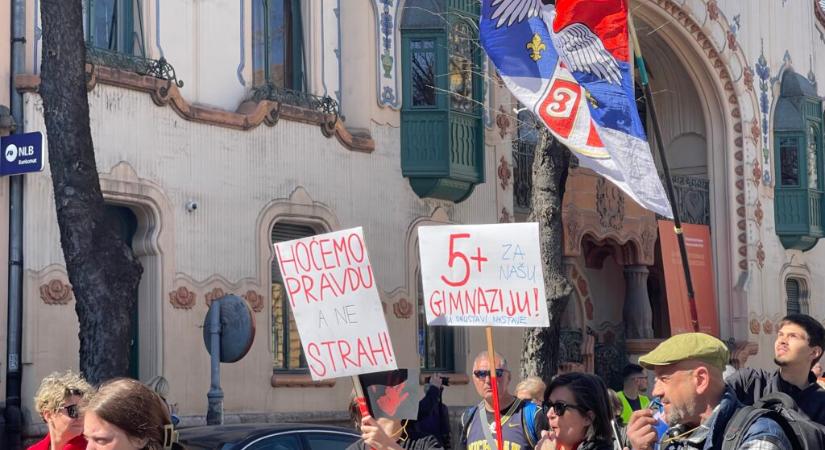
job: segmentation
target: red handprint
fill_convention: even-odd
[[[376,402],[380,408],[390,416],[394,416],[403,401],[409,397],[409,392],[403,392],[406,382],[406,381],[394,386],[388,386],[385,391],[384,395],[378,398]]]

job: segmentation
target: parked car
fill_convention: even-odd
[[[360,438],[360,434],[352,429],[330,426],[306,424],[280,423],[282,424],[245,424],[210,426],[180,429],[179,441],[186,449],[199,450],[344,450]]]

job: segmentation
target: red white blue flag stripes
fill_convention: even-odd
[[[659,178],[635,103],[628,42],[627,7],[625,0],[557,0],[555,5],[545,5],[542,0],[483,0],[480,27],[481,43],[510,91],[545,124],[557,139],[577,155],[581,166],[590,168],[611,181],[642,206],[665,217],[672,217],[671,207]]]

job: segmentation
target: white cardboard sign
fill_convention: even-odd
[[[428,325],[545,327],[549,325],[537,223],[515,223],[510,224],[437,226],[421,227],[418,231],[424,306]]]
[[[396,360],[364,239],[362,227],[350,229],[275,244],[275,250],[284,285],[297,326],[306,359],[313,381],[397,369]]]

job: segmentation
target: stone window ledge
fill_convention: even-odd
[[[375,142],[366,130],[356,131],[348,129],[340,116],[272,100],[262,100],[258,102],[244,102],[236,112],[228,111],[212,107],[192,104],[183,98],[177,85],[171,81],[116,68],[86,64],[87,89],[91,90],[99,83],[148,93],[157,106],[169,106],[181,117],[185,120],[240,130],[249,130],[257,127],[263,123],[272,127],[281,119],[317,125],[324,136],[330,138],[334,136],[347,150],[369,153],[375,150]],[[21,74],[15,76],[15,87],[21,92],[37,93],[41,82],[40,76],[33,74]]]

